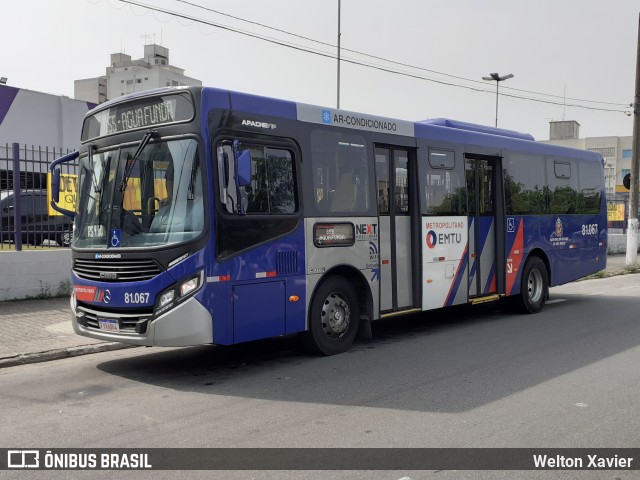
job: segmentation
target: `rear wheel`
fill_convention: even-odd
[[[345,352],[351,347],[357,333],[359,320],[359,307],[358,298],[354,288],[344,277],[334,276],[325,280],[317,289],[312,300],[309,319],[309,331],[304,334],[305,345],[314,352],[326,355],[333,355]]]
[[[525,313],[536,313],[542,310],[548,297],[548,273],[544,261],[537,257],[532,257],[527,260],[522,274],[521,287],[521,292],[518,301],[519,309]]]

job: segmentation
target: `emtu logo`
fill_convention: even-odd
[[[430,230],[426,235],[426,239],[427,247],[433,249],[437,244],[437,235],[434,230]]]

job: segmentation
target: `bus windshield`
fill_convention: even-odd
[[[140,145],[121,147],[85,156],[80,161],[79,188],[74,230],[74,246],[78,248],[127,248],[146,247],[179,243],[194,239],[202,233],[205,223],[202,180],[197,143],[196,139],[179,139],[181,140],[142,142],[145,147],[138,152]]]

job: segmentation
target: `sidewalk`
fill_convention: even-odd
[[[0,368],[29,363],[40,362],[105,351],[131,347],[132,346],[113,342],[104,342],[76,335],[71,327],[71,314],[68,298],[53,298],[45,300],[33,300],[0,302]],[[607,268],[604,272],[605,275],[613,275],[625,272],[625,255],[610,255],[607,260]]]
[[[0,302],[0,368],[28,363],[32,363],[53,360],[92,353],[131,347],[124,344],[112,342],[106,342],[76,335],[73,330],[71,323],[71,312],[68,297],[39,300],[32,300]]]

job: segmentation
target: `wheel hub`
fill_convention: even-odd
[[[531,302],[535,302],[539,301],[542,294],[542,281],[541,272],[535,269],[530,272],[528,278],[527,285],[528,295]]]
[[[339,293],[335,292],[329,295],[324,301],[322,311],[322,326],[326,335],[332,337],[340,337],[347,329],[350,322],[350,309],[349,305],[343,297]]]

